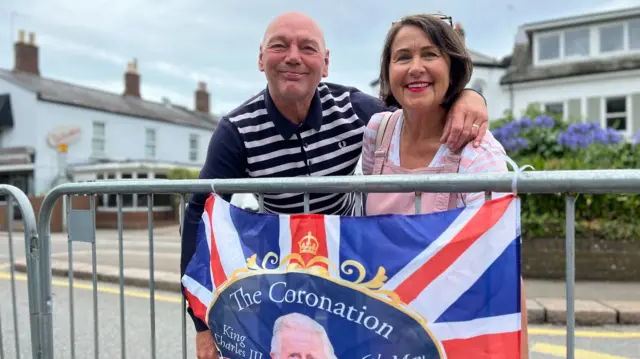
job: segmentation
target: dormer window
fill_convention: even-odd
[[[547,60],[554,60],[560,58],[560,34],[551,34],[549,35],[543,35],[538,38],[538,60],[544,61]]]
[[[629,22],[629,48],[632,50],[640,50],[640,19],[636,20],[634,20]]]
[[[582,29],[568,30],[565,32],[564,47],[564,53],[566,57],[570,57],[577,56],[581,57],[585,56],[589,56],[590,50],[590,32],[588,28],[580,28]]]
[[[533,37],[533,59],[536,66],[552,65],[567,61],[583,61],[593,59],[602,59],[640,52],[640,17],[625,21],[613,21],[591,25],[577,25],[558,30],[534,32]]]
[[[600,27],[599,34],[600,52],[605,53],[623,51],[624,49],[624,28],[622,23],[618,24],[610,25]]]

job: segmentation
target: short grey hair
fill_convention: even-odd
[[[271,351],[278,359],[280,353],[281,345],[280,338],[281,330],[286,327],[291,328],[304,328],[320,335],[323,343],[324,353],[328,359],[337,359],[332,345],[329,339],[324,327],[310,317],[300,313],[293,312],[289,314],[279,317],[274,324],[273,333],[271,344]]]

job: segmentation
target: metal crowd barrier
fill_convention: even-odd
[[[146,194],[148,198],[149,260],[149,282],[151,334],[150,343],[152,359],[156,357],[155,300],[153,241],[153,194],[174,194],[180,197],[180,226],[184,218],[185,196],[190,193],[210,193],[214,187],[216,193],[259,193],[259,209],[263,210],[263,193],[305,193],[305,212],[309,209],[309,193],[424,192],[485,192],[490,199],[490,193],[510,193],[516,184],[518,193],[566,193],[566,282],[567,358],[573,359],[575,354],[575,336],[574,287],[575,282],[574,239],[575,202],[577,193],[640,193],[640,170],[590,170],[585,171],[541,171],[519,172],[515,182],[513,173],[461,174],[355,176],[216,180],[135,180],[64,184],[54,188],[46,197],[39,212],[37,251],[42,254],[39,262],[32,260],[31,265],[40,266],[30,271],[32,277],[39,276],[41,280],[29,284],[40,287],[30,289],[30,294],[41,295],[35,302],[38,334],[34,338],[34,358],[53,358],[52,292],[51,243],[50,223],[55,203],[60,197],[65,197],[69,234],[69,290],[71,297],[69,304],[70,319],[71,353],[74,358],[74,336],[73,263],[71,249],[71,241],[91,242],[93,265],[93,285],[94,357],[99,358],[99,332],[97,298],[96,247],[94,236],[74,238],[73,233],[95,233],[94,194],[117,194],[117,223],[119,235],[120,291],[120,343],[123,359],[125,355],[126,334],[125,330],[123,256],[122,246],[123,238],[122,194]],[[72,197],[90,195],[91,210],[78,210],[71,207]],[[187,343],[185,302],[182,298],[182,357],[187,358]]]
[[[15,260],[13,236],[14,222],[14,200],[21,214],[24,227],[25,256],[27,265],[30,269],[28,277],[28,294],[30,314],[30,329],[32,336],[32,344],[41,340],[33,335],[37,335],[37,316],[36,302],[40,297],[37,292],[33,292],[31,288],[39,288],[37,281],[38,273],[37,268],[38,255],[37,230],[34,212],[27,196],[19,188],[9,185],[0,184],[0,194],[6,198],[6,229],[8,244],[8,263],[3,263],[3,269],[0,273],[0,277],[4,278],[8,276],[3,272],[7,264],[9,269],[11,300],[10,302],[4,298],[0,302],[0,306],[11,304],[13,321],[13,326],[14,348],[12,352],[4,346],[5,337],[3,325],[8,326],[6,320],[3,322],[0,314],[0,358],[4,359],[7,352],[13,354],[12,358],[21,358],[20,339],[20,327],[25,324],[19,320],[16,298],[16,285]]]

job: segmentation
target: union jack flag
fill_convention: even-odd
[[[380,289],[394,292],[406,305],[426,319],[429,330],[442,347],[447,359],[477,358],[481,359],[518,358],[520,354],[521,321],[520,294],[520,199],[515,195],[507,195],[478,205],[429,214],[353,217],[311,214],[283,215],[254,213],[235,207],[213,193],[206,202],[197,237],[197,249],[187,268],[182,281],[188,304],[196,316],[206,322],[207,311],[219,288],[239,269],[245,268],[252,255],[259,263],[270,253],[275,253],[281,259],[292,253],[298,253],[306,260],[304,246],[311,244],[302,240],[313,232],[315,255],[325,257],[339,268],[342,263],[351,260],[362,264],[366,270],[365,281],[373,278],[380,267],[384,267],[387,279]],[[349,279],[344,273],[338,273],[336,268],[326,267],[332,277]],[[278,267],[279,263],[269,263],[272,269]]]

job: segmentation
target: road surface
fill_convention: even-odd
[[[576,340],[576,359],[623,359],[640,358],[640,326],[612,326],[595,328],[578,328]],[[125,297],[125,314],[126,358],[151,358],[150,303],[147,292],[138,288],[128,288]],[[182,358],[180,297],[177,293],[156,292],[155,308],[156,344],[156,358]],[[99,358],[121,358],[121,338],[119,292],[118,286],[100,283],[98,294],[98,316]],[[75,352],[77,358],[94,358],[93,291],[91,282],[75,280],[74,284],[75,318]],[[68,281],[63,278],[55,278],[53,288],[53,309],[55,358],[70,358],[69,292]],[[565,358],[565,328],[547,326],[531,326],[530,335],[531,359]],[[5,267],[0,272],[0,296],[4,299],[0,303],[5,358],[15,358],[9,275]],[[29,358],[31,350],[29,342],[28,321],[28,305],[26,281],[23,274],[17,273],[16,285],[20,339],[20,351],[23,358]],[[187,321],[187,358],[195,358],[193,347],[194,340],[192,326]]]

